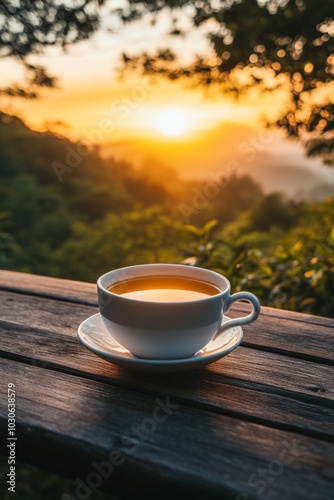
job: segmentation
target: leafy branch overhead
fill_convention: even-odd
[[[205,26],[210,27],[208,35],[213,53],[197,55],[193,63],[184,66],[170,49],[161,47],[154,53],[145,52],[135,55],[123,54],[124,67],[140,69],[143,74],[159,74],[174,80],[180,78],[191,78],[196,84],[209,85],[218,84],[223,92],[239,95],[255,87],[264,92],[272,92],[279,89],[288,89],[287,104],[274,124],[286,130],[289,135],[303,139],[310,155],[322,155],[329,165],[333,160],[334,106],[334,1],[300,0],[206,0],[194,2],[186,1],[129,1],[121,16],[126,23],[143,16],[149,10],[154,13],[170,7],[172,23],[170,33],[176,36],[187,36],[183,29],[178,29],[178,25],[185,25],[183,16],[187,16],[191,30]]]
[[[11,57],[22,63],[26,71],[26,78],[24,84],[14,84],[9,87],[0,89],[0,93],[16,97],[33,98],[38,97],[38,89],[42,87],[55,87],[57,78],[51,77],[43,66],[28,64],[27,57],[34,54],[42,54],[46,47],[55,46],[65,48],[70,45],[89,38],[100,27],[99,8],[106,0],[85,0],[56,2],[49,0],[0,0],[0,57]]]

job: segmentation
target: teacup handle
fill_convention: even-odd
[[[257,297],[251,293],[247,292],[238,292],[229,296],[224,306],[224,313],[227,313],[232,305],[234,303],[240,300],[245,300],[251,304],[253,308],[252,312],[246,316],[233,319],[230,319],[222,324],[212,340],[216,339],[218,335],[230,328],[241,325],[250,323],[256,320],[259,316],[261,307],[259,301]]]

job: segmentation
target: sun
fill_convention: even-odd
[[[166,136],[173,137],[179,136],[189,131],[191,127],[191,121],[187,114],[185,110],[181,108],[166,108],[161,110],[157,116],[155,122],[155,128],[161,133]]]

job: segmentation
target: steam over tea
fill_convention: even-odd
[[[216,295],[222,291],[210,283],[177,276],[145,276],[122,281],[114,284],[107,288],[110,292],[130,298],[143,301],[164,302],[180,302],[196,300]]]

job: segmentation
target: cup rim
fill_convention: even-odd
[[[197,302],[209,301],[218,297],[222,297],[226,294],[229,294],[231,287],[230,281],[223,275],[208,269],[179,264],[161,263],[156,263],[152,264],[141,264],[123,267],[112,270],[105,273],[98,278],[97,283],[98,288],[112,297],[115,298],[134,303],[149,304],[153,304],[161,306],[168,305],[179,305]],[[125,272],[128,270],[133,270],[136,268],[141,269],[154,267],[157,268],[160,267],[164,268],[169,267],[180,268],[190,270],[198,270],[218,279],[222,281],[225,285],[225,289],[214,295],[202,298],[179,301],[153,301],[136,299],[131,297],[125,297],[120,294],[117,294],[107,289],[101,282],[106,279],[107,276],[117,272]],[[209,283],[215,286],[219,286],[214,283],[209,281]]]

